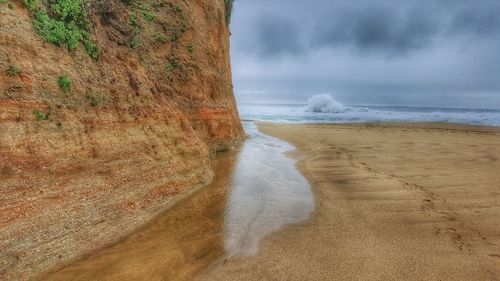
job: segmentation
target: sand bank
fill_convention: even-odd
[[[288,141],[299,149],[292,155],[300,159],[298,167],[312,183],[316,201],[316,211],[306,223],[289,226],[262,242],[260,254],[252,258],[230,260],[216,266],[201,276],[199,280],[499,280],[500,274],[500,129],[469,126],[433,124],[353,125],[292,125],[260,124],[261,131]]]

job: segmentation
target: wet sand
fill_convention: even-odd
[[[299,149],[294,155],[300,159],[299,168],[313,184],[313,190],[316,196],[316,212],[307,223],[290,226],[265,241],[259,254],[252,259],[230,261],[207,272],[198,280],[500,280],[500,129],[467,126],[435,124],[352,125],[281,125],[263,124],[259,127],[263,132],[290,142]]]
[[[500,280],[500,129],[469,126],[434,124],[354,125],[306,125],[260,124],[261,132],[286,140],[298,148],[288,155],[298,161],[297,167],[311,183],[312,199],[299,176],[284,168],[291,164],[272,153],[291,149],[269,138],[255,139],[239,152],[225,154],[215,161],[216,177],[214,183],[187,199],[117,245],[98,252],[81,261],[46,276],[45,280],[307,280]]]
[[[198,273],[215,261],[224,256],[223,217],[229,186],[228,182],[231,177],[219,168],[218,172],[210,186],[199,191],[192,196],[183,200],[166,212],[147,224],[127,238],[113,246],[99,251],[61,269],[38,277],[42,280],[53,281],[57,280],[64,281],[73,280],[86,281],[93,280],[192,280]],[[214,164],[215,168],[224,167],[230,172],[233,168],[235,154],[228,153],[218,158]]]
[[[212,183],[179,203],[119,243],[96,252],[72,264],[44,275],[42,279],[50,281],[61,280],[121,280],[191,280],[211,266],[223,262],[228,259],[250,257],[258,253],[260,241],[287,224],[306,220],[314,210],[314,198],[308,182],[295,167],[295,161],[285,156],[284,152],[294,149],[289,144],[258,132],[255,124],[247,123],[245,129],[251,136],[239,151],[229,152],[219,155],[213,162],[215,177]]]

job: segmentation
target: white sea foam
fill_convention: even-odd
[[[345,112],[349,109],[343,105],[335,100],[330,94],[319,94],[312,97],[308,99],[308,104],[306,108],[306,112],[325,113],[340,113]]]
[[[330,97],[321,95],[314,98],[306,105],[294,104],[296,105],[277,104],[270,105],[256,104],[239,104],[239,108],[242,119],[248,120],[278,122],[295,123],[341,123],[364,122],[443,122],[485,125],[500,126],[500,110],[462,109],[430,108],[401,107],[383,106],[348,106],[340,104]]]

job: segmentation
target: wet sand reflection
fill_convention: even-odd
[[[223,153],[213,162],[215,177],[211,184],[184,200],[149,223],[126,239],[115,245],[97,252],[80,261],[47,276],[42,280],[191,280],[212,265],[232,257],[249,258],[258,252],[259,240],[280,229],[283,225],[298,222],[308,218],[314,207],[313,195],[306,180],[294,167],[295,161],[285,156],[284,152],[294,149],[289,144],[262,134],[256,130],[256,124],[246,124],[245,128],[251,137],[238,152]]]
[[[225,253],[223,231],[224,225],[224,213],[230,181],[235,162],[235,153],[226,153],[214,161],[214,167],[217,173],[212,184],[196,193],[161,215],[125,240],[109,248],[100,251],[79,262],[73,264],[44,278],[43,280],[165,280],[189,280],[215,260],[222,258]]]

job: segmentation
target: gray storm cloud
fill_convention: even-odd
[[[299,29],[295,22],[286,17],[278,16],[268,15],[260,18],[257,24],[257,38],[258,44],[255,49],[260,56],[267,57],[278,56],[282,54],[287,54],[296,55],[304,52],[304,46],[301,42]]]
[[[333,0],[300,1],[296,0],[236,0],[232,30],[232,47],[235,87],[239,99],[244,101],[256,99],[301,101],[311,95],[321,92],[330,92],[343,102],[412,105],[500,107],[500,42],[500,0],[465,1],[461,0],[430,0],[426,1],[410,0],[370,0],[337,1]],[[251,95],[256,92],[268,94]]]
[[[343,46],[352,47],[363,51],[372,50],[394,54],[405,54],[410,51],[423,48],[431,43],[433,38],[439,32],[439,22],[435,17],[420,10],[412,10],[401,12],[393,11],[386,7],[373,6],[373,7],[368,6],[354,11],[347,11],[344,13],[338,13],[328,21],[324,22],[316,23],[316,28],[311,42],[313,47],[316,45],[334,47]]]

